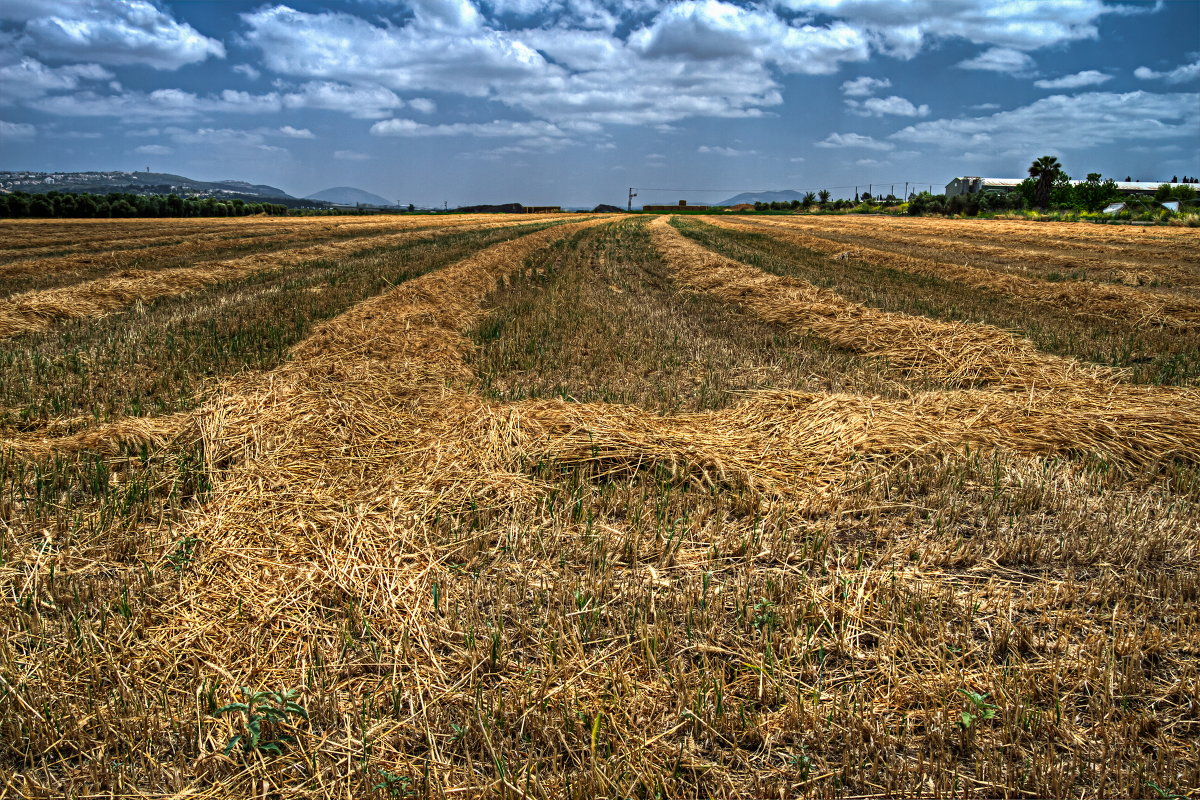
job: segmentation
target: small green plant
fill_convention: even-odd
[[[1155,791],[1158,800],[1186,800],[1186,796],[1164,789],[1153,780],[1147,780],[1146,785],[1150,788]]]
[[[400,776],[388,770],[380,768],[379,773],[382,780],[373,787],[374,791],[385,790],[390,797],[401,797],[410,796],[414,794],[411,788],[411,779],[406,776]]]
[[[172,568],[177,572],[181,571],[189,565],[194,556],[196,546],[200,542],[197,538],[189,536],[180,540],[176,548],[167,558]]]
[[[957,692],[968,698],[972,705],[971,710],[961,712],[959,724],[964,730],[972,728],[975,722],[981,720],[986,720],[994,718],[998,707],[988,701],[989,693],[977,693],[959,688]]]
[[[228,740],[224,749],[226,756],[239,746],[244,753],[255,751],[280,755],[285,746],[295,742],[294,732],[299,719],[309,721],[309,715],[304,707],[295,702],[298,690],[251,692],[248,687],[241,687],[244,701],[227,704],[212,712],[213,718],[236,712],[242,716],[243,729]]]
[[[753,620],[753,624],[755,628],[760,630],[765,627],[769,630],[774,630],[778,625],[778,618],[774,610],[775,604],[770,601],[763,598],[753,606],[755,613]]]

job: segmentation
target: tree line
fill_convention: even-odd
[[[121,218],[144,217],[236,217],[263,214],[273,216],[288,215],[287,205],[238,199],[219,200],[214,198],[183,198],[176,195],[141,195],[129,193],[112,193],[104,194],[57,192],[31,194],[19,191],[0,195],[0,217],[15,218]]]

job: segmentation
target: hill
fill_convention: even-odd
[[[732,206],[744,203],[767,202],[789,202],[803,199],[804,193],[794,190],[776,190],[778,191],[745,192],[720,202],[712,204],[718,206]]]
[[[111,192],[127,192],[137,194],[174,194],[184,197],[222,197],[264,200],[269,199],[296,199],[281,189],[268,185],[254,184],[239,180],[201,181],[167,173],[110,171],[60,172],[0,172],[0,190],[34,193],[59,192],[105,194]]]
[[[394,201],[386,199],[381,196],[353,187],[340,186],[342,187],[334,187],[309,195],[304,198],[342,205],[356,205],[361,204],[375,206],[388,206],[395,205]]]

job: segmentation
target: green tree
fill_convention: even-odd
[[[1087,180],[1074,186],[1074,206],[1086,211],[1099,211],[1119,196],[1119,192],[1114,181],[1110,179],[1102,181],[1100,173],[1088,173]]]
[[[1030,177],[1036,179],[1035,196],[1037,205],[1044,210],[1049,207],[1052,186],[1062,172],[1062,166],[1056,157],[1046,155],[1036,159],[1030,166],[1028,170]]]
[[[816,200],[816,194],[812,192],[806,192],[803,196],[800,205],[807,209],[811,207]]]
[[[831,194],[828,189],[823,189],[818,192],[818,196],[820,204],[823,207],[829,202]]]

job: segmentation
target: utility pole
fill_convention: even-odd
[[[905,198],[906,202],[909,198],[908,191],[908,182],[905,182]]]
[[[636,192],[634,191],[635,187],[629,187],[628,192],[628,199],[627,210],[631,212],[632,208],[632,199],[638,196]]]

